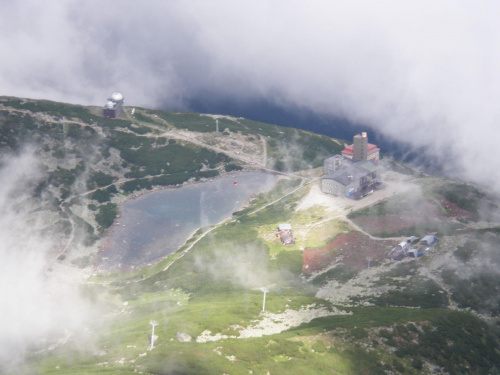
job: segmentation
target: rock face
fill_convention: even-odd
[[[192,341],[192,340],[191,336],[185,333],[179,332],[176,335],[176,337],[179,341],[184,342],[188,342]]]

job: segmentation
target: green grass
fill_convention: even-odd
[[[166,316],[162,312],[140,315],[132,319],[125,314],[125,321],[114,325],[98,344],[99,348],[106,347],[106,361],[94,354],[80,355],[74,352],[75,348],[64,348],[56,351],[56,356],[44,360],[36,367],[48,373],[55,372],[55,366],[59,366],[58,373],[103,373],[106,368],[95,363],[108,362],[108,370],[124,373],[136,368],[146,370],[150,373],[167,374],[174,369],[184,374],[205,373],[209,374],[232,373],[236,374],[271,371],[276,374],[296,373],[311,374],[328,372],[334,369],[349,374],[368,373],[380,373],[380,360],[384,354],[379,351],[369,352],[351,343],[340,347],[335,339],[346,338],[364,340],[369,328],[383,326],[391,326],[410,319],[417,322],[436,316],[436,311],[410,311],[403,309],[353,309],[353,315],[321,318],[280,334],[246,339],[232,339],[203,343],[182,343],[175,339],[177,332],[199,332],[207,328],[217,329],[228,327],[231,323],[245,325],[247,319],[258,317],[258,313],[244,313],[245,306],[230,307],[224,305],[242,301],[230,295],[214,307],[207,307],[204,301],[193,302],[189,309],[179,306],[171,307]],[[154,331],[158,336],[153,352],[147,352],[150,330],[149,319],[156,319],[159,324]],[[261,295],[260,291],[252,301],[252,294],[246,296],[248,303],[247,310],[260,307]],[[222,319],[235,314],[236,310],[242,310],[233,321]],[[348,329],[345,336],[336,330],[340,328]],[[225,333],[234,334],[234,330],[226,329]],[[117,363],[125,357],[125,365]],[[233,355],[236,361],[227,360]],[[141,353],[148,354],[140,358]],[[181,294],[178,299],[184,298]]]
[[[333,219],[314,226],[308,231],[307,240],[305,244],[305,248],[309,248],[320,247],[324,246],[333,239],[339,234],[347,231],[351,231],[353,229],[345,222],[337,219]],[[310,222],[314,223],[314,217]]]
[[[142,122],[151,123],[157,125],[157,123],[149,116],[142,113],[140,112],[142,111],[136,108],[136,110],[134,113],[133,117],[138,121]]]

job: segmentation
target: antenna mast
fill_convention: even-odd
[[[154,347],[154,327],[159,324],[156,321],[150,320],[150,324],[152,327],[151,341],[150,345],[150,349],[151,351]]]
[[[270,291],[267,288],[263,287],[261,287],[260,290],[264,293],[263,297],[263,301],[262,314],[265,310],[266,294]]]

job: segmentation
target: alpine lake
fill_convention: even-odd
[[[242,207],[247,200],[257,194],[267,191],[273,187],[277,181],[277,177],[269,174],[258,172],[247,172],[224,176],[211,181],[190,184],[179,187],[166,189],[148,193],[126,201],[121,208],[121,214],[110,231],[106,240],[107,246],[99,253],[98,262],[100,270],[129,270],[141,267],[158,261],[179,249],[191,236],[197,229],[220,223]]]

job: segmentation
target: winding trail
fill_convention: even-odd
[[[218,227],[227,223],[234,222],[239,219],[230,217],[225,220],[215,225],[209,229],[204,232],[185,249],[181,255],[166,266],[163,271],[169,270],[167,269],[179,259],[183,257],[188,251],[192,249],[192,247],[208,234]],[[251,215],[256,213],[278,202],[288,196],[296,192],[312,182],[314,181],[310,181],[306,183],[302,180],[300,186],[294,189],[271,202],[268,203],[254,210],[243,215],[244,216]]]
[[[400,241],[404,241],[408,239],[408,236],[394,237],[376,237],[367,232],[363,229],[360,227],[350,219],[345,216],[341,218],[344,220],[357,231],[358,231],[369,237],[371,239],[377,241],[395,240]]]

